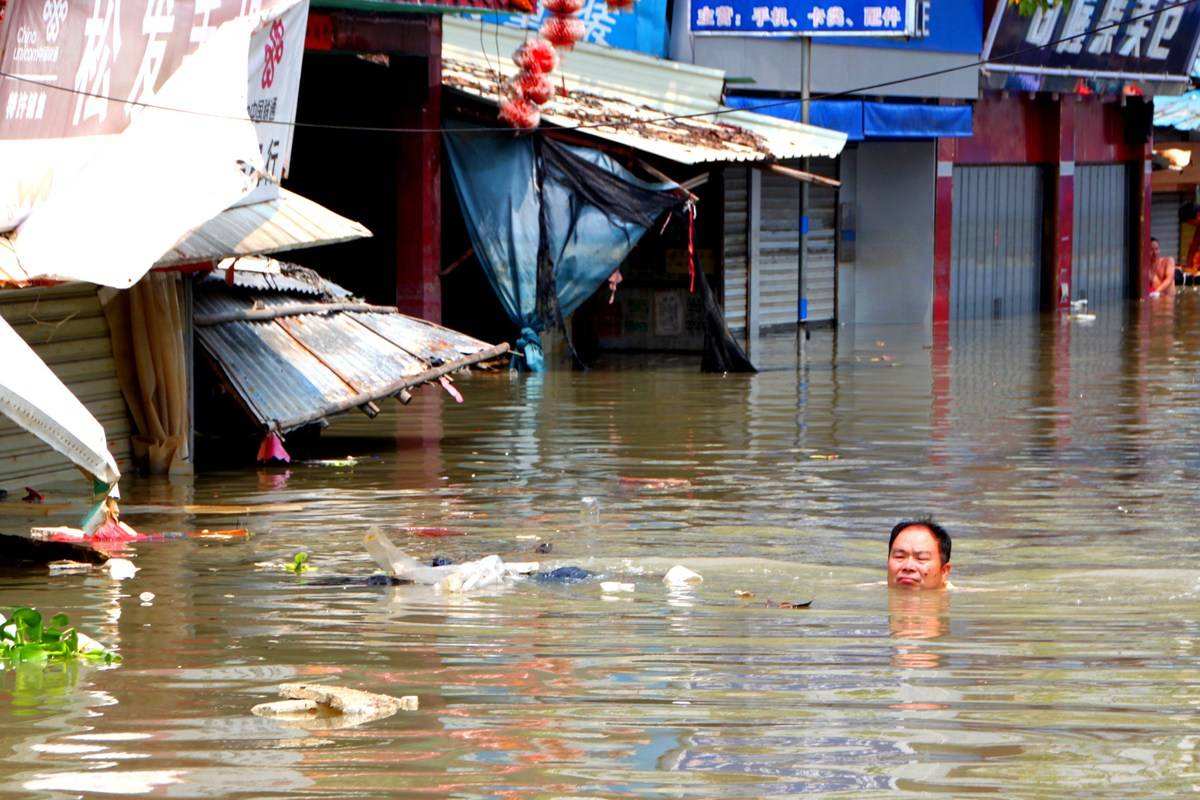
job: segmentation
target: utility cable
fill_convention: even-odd
[[[791,104],[854,96],[897,85],[937,77],[1012,59],[1111,29],[1115,29],[1132,22],[1156,16],[1168,11],[1193,5],[1200,0],[1177,0],[1157,9],[1089,29],[1042,44],[957,65],[837,92],[823,93],[805,100],[797,99],[777,100],[736,109],[728,108],[711,111],[666,115],[644,119],[622,117],[570,126],[557,126],[549,132],[584,130],[595,128],[621,128],[623,122],[631,126],[652,124],[697,118],[716,117],[735,112],[749,111],[753,112]],[[403,134],[466,133],[494,133],[514,132],[514,128],[503,126],[456,129],[438,128],[415,128],[351,125],[332,123],[250,120],[256,124],[308,129],[349,132]],[[187,114],[201,117],[243,122],[244,118],[184,108],[165,106],[51,84],[1,71],[0,78],[33,84],[42,88],[143,108]],[[548,129],[539,128],[528,133],[541,133]],[[1069,0],[1056,0],[1065,4]]]

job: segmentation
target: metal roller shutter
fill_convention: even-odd
[[[1177,263],[1181,263],[1184,255],[1181,251],[1179,212],[1186,201],[1187,194],[1176,192],[1153,193],[1151,217],[1152,236],[1159,240],[1162,255],[1175,259]]]
[[[801,191],[799,182],[791,178],[764,171],[761,177],[761,216],[758,260],[754,264],[760,275],[761,308],[761,328],[795,325],[798,319],[800,260],[800,245]]]
[[[835,279],[837,189],[816,184],[809,184],[808,189],[808,209],[807,214],[809,227],[806,239],[805,280],[805,295],[807,310],[807,321],[811,323],[831,322],[835,319],[836,311]],[[834,179],[838,178],[838,160],[830,158],[811,159],[809,170],[815,174]]]
[[[131,426],[126,405],[116,377],[108,326],[97,297],[96,287],[88,284],[68,284],[49,288],[34,288],[0,292],[0,314],[103,425],[111,451],[122,469],[129,465]],[[14,493],[26,485],[37,487],[64,480],[81,480],[80,474],[72,463],[4,416],[0,415],[0,487]]]
[[[951,305],[953,318],[964,319],[1007,317],[1039,311],[1042,268],[1042,232],[1043,184],[1040,168],[1035,166],[954,166],[951,278]]]
[[[1072,300],[1088,299],[1089,308],[1121,302],[1129,296],[1129,185],[1127,169],[1124,164],[1077,165],[1074,184],[1074,224],[1072,248]]]
[[[748,191],[749,178],[747,167],[728,167],[723,170],[724,187],[723,234],[723,308],[727,324],[731,330],[742,330],[746,328],[749,196]]]

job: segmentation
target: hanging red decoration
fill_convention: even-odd
[[[616,12],[625,12],[632,11],[634,4],[634,0],[606,0],[606,6],[609,11]]]
[[[545,39],[532,39],[521,46],[515,51],[513,59],[517,66],[529,72],[547,74],[553,72],[558,66],[558,55],[553,44]]]
[[[537,127],[540,121],[540,112],[538,106],[529,100],[521,97],[513,97],[502,102],[500,106],[499,118],[515,128],[525,130],[529,130]]]
[[[565,16],[578,14],[583,8],[584,4],[584,0],[542,0],[542,5],[549,14]]]
[[[512,87],[515,94],[540,106],[545,104],[555,95],[555,88],[549,76],[545,74],[522,71],[513,79]]]
[[[584,38],[586,27],[583,21],[572,17],[559,17],[555,16],[546,20],[541,27],[540,32],[544,38],[560,49],[572,49],[575,44]]]

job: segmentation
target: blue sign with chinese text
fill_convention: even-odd
[[[899,39],[875,37],[838,40],[836,44],[942,52],[966,53],[977,55],[982,51],[984,25],[983,0],[918,0],[919,32],[913,38]]]
[[[666,0],[637,0],[630,12],[614,12],[608,8],[605,0],[586,0],[578,16],[585,24],[584,41],[643,53],[661,58],[667,55]],[[481,17],[488,22],[496,22],[505,26],[534,31],[538,30],[547,15],[540,3],[536,14],[511,14],[485,13]]]
[[[916,0],[690,0],[689,24],[692,34],[784,37],[799,36],[909,36],[917,32]]]

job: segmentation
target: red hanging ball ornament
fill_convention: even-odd
[[[546,104],[555,94],[554,86],[550,78],[545,73],[535,73],[527,71],[521,71],[513,80],[512,87],[515,94],[540,106]]]
[[[540,112],[537,105],[525,98],[515,97],[506,100],[501,103],[499,113],[499,118],[513,127],[522,130],[530,130],[536,128],[540,121]]]
[[[573,15],[579,13],[583,8],[584,4],[584,0],[542,0],[542,5],[545,10],[551,14],[563,16]]]
[[[530,72],[547,74],[552,72],[558,67],[558,54],[553,44],[545,39],[533,39],[526,42],[516,50],[513,57],[514,63],[523,70]]]
[[[572,17],[550,17],[541,25],[540,34],[559,49],[572,49],[577,42],[583,39],[586,32],[586,27],[583,21]]]

